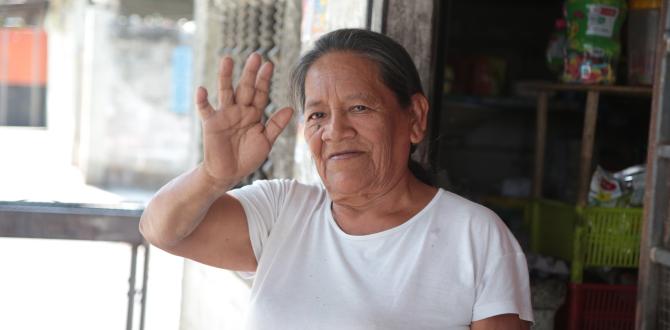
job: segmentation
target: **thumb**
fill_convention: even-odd
[[[204,87],[200,86],[196,92],[196,106],[201,119],[206,119],[215,112],[208,100],[208,92]]]
[[[286,107],[281,109],[277,111],[270,117],[266,123],[264,133],[268,140],[269,140],[270,144],[274,144],[275,140],[288,124],[293,114],[294,110],[290,107]]]

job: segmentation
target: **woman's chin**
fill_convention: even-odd
[[[370,180],[373,177],[364,177],[360,175],[334,175],[323,183],[333,199],[337,196],[345,197],[347,195],[359,195],[365,191],[366,187],[370,187]]]

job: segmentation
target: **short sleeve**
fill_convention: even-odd
[[[517,314],[521,319],[533,322],[533,315],[530,297],[529,273],[525,256],[517,241],[504,223],[495,213],[488,209],[482,207],[476,214],[475,226],[471,228],[474,241],[479,242],[475,248],[476,286],[472,320],[475,321],[502,314]]]
[[[292,180],[258,180],[252,184],[227,192],[240,202],[245,212],[249,231],[252,248],[257,261],[259,261],[263,252],[264,245],[267,240],[278,217],[280,211],[286,199],[287,192],[290,188]]]
[[[476,291],[476,299],[473,312],[473,321],[480,320],[497,315],[506,314],[518,314],[521,319],[533,322],[532,308],[530,300],[530,290],[526,258],[523,253],[505,254],[497,259],[491,261],[490,266],[486,269],[484,277],[481,279]]]

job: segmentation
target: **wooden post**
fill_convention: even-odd
[[[583,207],[587,205],[589,188],[590,184],[592,155],[597,121],[599,97],[599,92],[595,91],[589,91],[587,95],[587,99],[583,127],[582,143],[581,147],[579,180],[578,193],[578,198],[577,203],[578,207]]]
[[[535,153],[533,185],[532,194],[533,198],[540,198],[542,194],[542,190],[545,152],[548,105],[548,93],[545,91],[540,91],[538,97],[536,120],[536,130]]]
[[[372,10],[371,27],[378,29],[381,23],[381,31],[397,41],[404,46],[412,58],[417,68],[425,94],[428,98],[432,106],[439,104],[436,99],[442,97],[441,90],[434,90],[435,75],[443,73],[437,73],[435,52],[436,46],[436,22],[439,11],[439,1],[427,0],[408,1],[404,0],[374,0]],[[429,168],[429,149],[438,147],[437,143],[431,145],[430,138],[433,134],[428,131],[426,137],[418,146],[417,151],[412,158]],[[381,10],[383,16],[380,24],[375,20]],[[439,116],[430,113],[429,120],[439,120]],[[439,107],[431,108],[431,112],[440,112]],[[429,124],[429,128],[434,125]]]
[[[666,32],[670,27],[670,0],[663,1],[659,22],[656,52],[652,105],[648,146],[643,222],[641,236],[636,317],[636,329],[652,330],[660,328],[670,320],[667,309],[661,302],[668,297],[668,283],[670,279],[663,275],[665,267],[658,264],[653,261],[652,249],[661,246],[670,247],[670,240],[667,236],[670,232],[670,211],[668,206],[670,198],[670,190],[667,185],[670,180],[670,171],[667,158],[663,159],[658,152],[670,139],[670,114],[668,107],[670,100],[670,71],[668,71],[670,46],[670,35]]]

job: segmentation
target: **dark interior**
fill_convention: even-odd
[[[437,50],[438,58],[433,105],[430,159],[441,185],[475,200],[484,200],[488,197],[501,195],[505,182],[522,186],[532,179],[535,133],[536,101],[533,92],[524,87],[524,83],[535,81],[557,81],[557,76],[548,69],[545,54],[555,19],[562,16],[562,1],[513,1],[475,0],[471,1],[445,1],[441,3]],[[610,172],[645,162],[651,101],[649,97],[616,96],[601,94],[592,167],[599,165]],[[572,202],[576,199],[579,156],[585,98],[585,93],[571,92],[558,92],[550,96],[546,147],[544,191],[542,196]],[[623,48],[617,69],[617,84],[626,84],[626,25],[621,28],[620,38]],[[501,71],[494,86],[482,86],[481,80]],[[445,83],[450,85],[445,93]]]

